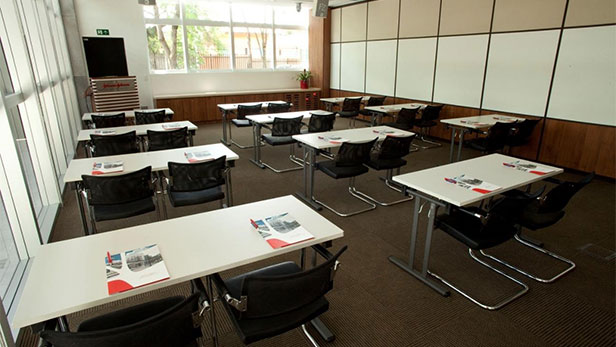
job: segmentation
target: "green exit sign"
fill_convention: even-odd
[[[108,36],[109,34],[109,29],[96,29],[97,36],[98,35]]]

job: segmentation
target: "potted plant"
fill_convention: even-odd
[[[303,72],[301,72],[298,74],[296,79],[299,81],[300,81],[300,88],[303,89],[308,89],[309,85],[309,81],[311,77],[311,72],[304,69]]]

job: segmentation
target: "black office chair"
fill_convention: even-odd
[[[359,112],[362,100],[362,97],[355,97],[351,98],[345,98],[342,106],[341,110],[337,113],[340,117],[349,119],[349,127],[354,127],[356,119],[359,114]]]
[[[300,159],[295,156],[295,146],[297,141],[291,137],[301,133],[303,115],[295,118],[275,118],[271,127],[271,134],[263,134],[262,139],[267,143],[273,146],[290,145],[290,150],[289,159],[298,166],[282,169],[277,169],[266,163],[262,162],[264,166],[277,173],[281,173],[295,170],[299,170],[303,168],[303,164]],[[269,126],[263,125],[265,126],[269,128]]]
[[[316,168],[334,179],[349,178],[349,184],[348,191],[352,196],[369,205],[369,207],[364,209],[352,212],[344,213],[339,212],[321,201],[314,199],[314,201],[341,217],[346,217],[369,211],[375,209],[376,205],[369,200],[358,194],[355,187],[355,178],[360,175],[368,172],[370,170],[364,165],[369,159],[370,153],[378,138],[367,142],[359,143],[351,143],[347,142],[343,143],[338,152],[334,157],[333,161],[316,162]]]
[[[384,105],[385,100],[387,96],[378,96],[380,97],[374,96],[370,96],[364,106],[367,107],[376,106],[380,106]],[[371,116],[371,112],[368,110],[364,109],[359,110],[359,114],[366,116]],[[373,124],[371,125],[375,125],[377,124]]]
[[[251,122],[245,117],[248,115],[259,114],[262,110],[262,104],[261,103],[253,105],[238,105],[236,113],[236,118],[231,120],[234,125],[239,128],[246,127],[251,127]],[[229,127],[229,136],[231,143],[242,149],[253,148],[253,145],[246,146],[236,143],[232,138],[231,127]]]
[[[437,121],[440,115],[443,105],[426,105],[421,112],[421,118],[415,122],[414,126],[420,129],[419,134],[420,132],[419,138],[422,142],[430,144],[430,146],[417,146],[424,149],[434,148],[442,146],[442,144],[437,142],[427,140],[428,132],[429,128],[439,125]]]
[[[466,143],[472,148],[480,151],[485,154],[492,153],[503,150],[511,137],[514,127],[514,123],[498,122],[489,128],[486,136],[473,139]]]
[[[526,228],[532,230],[537,230],[549,227],[555,224],[563,218],[565,214],[564,209],[572,197],[595,177],[594,171],[576,182],[556,181],[560,183],[543,196],[532,201],[524,210],[518,222],[518,231],[514,237],[520,243],[558,260],[568,264],[567,268],[550,278],[542,278],[512,265],[505,261],[482,251],[482,254],[530,278],[543,283],[551,283],[573,270],[576,266],[574,262],[523,239],[521,235],[522,228]],[[521,196],[525,197],[529,194],[519,191],[513,191],[506,194],[509,196]]]
[[[311,113],[311,117],[310,117],[307,129],[302,129],[301,133],[308,133],[325,132],[330,131],[334,128],[334,124],[336,119],[335,113],[331,112],[323,113],[315,114]]]
[[[97,233],[96,222],[126,218],[143,214],[156,210],[154,202],[154,187],[157,181],[152,179],[151,165],[142,169],[132,172],[124,174],[109,176],[100,176],[82,175],[82,181],[83,187],[82,194],[86,197],[91,223],[92,233]],[[159,219],[161,219],[160,210],[159,205]]]
[[[145,146],[147,151],[153,151],[186,147],[188,147],[188,140],[189,136],[188,131],[188,127],[184,127],[179,129],[163,131],[159,131],[147,130],[147,138]]]
[[[506,143],[509,148],[523,146],[530,142],[530,139],[535,128],[540,120],[538,119],[527,119],[520,122],[513,123],[512,132]]]
[[[393,122],[382,124],[388,126],[407,131],[411,131],[416,123],[417,121],[417,115],[420,108],[402,108],[395,117],[395,121]]]
[[[76,332],[70,332],[56,331],[51,329],[43,330],[40,335],[44,341],[56,347],[107,347],[111,346],[138,347],[144,346],[153,347],[166,347],[170,346],[187,347],[199,347],[198,339],[202,337],[200,324],[203,319],[203,313],[210,310],[210,300],[204,289],[203,292],[196,292],[188,297],[176,296],[152,301],[115,311],[89,319],[81,323]]]
[[[124,126],[126,125],[126,118],[125,113],[117,113],[119,114],[107,115],[91,115],[92,120],[92,124],[94,124],[94,128],[99,129],[104,128]]]
[[[158,111],[154,111],[146,112],[136,111],[134,112],[135,116],[135,124],[139,125],[142,124],[148,124],[161,123],[165,121],[166,110],[160,110]]]
[[[398,176],[400,173],[400,168],[407,164],[406,160],[402,159],[410,153],[410,147],[415,135],[400,137],[387,136],[380,145],[377,151],[371,153],[371,158],[364,164],[377,171],[386,170],[385,183],[387,187],[399,193],[403,193],[403,188],[392,181],[393,171],[396,168]],[[412,200],[413,197],[405,198],[390,202],[382,202],[360,191],[355,190],[356,193],[368,199],[381,206],[389,206]]]
[[[293,329],[301,327],[303,332],[314,346],[319,346],[306,329],[305,324],[325,313],[329,309],[329,304],[324,295],[333,289],[333,281],[339,265],[338,259],[348,246],[343,247],[333,256],[321,246],[312,246],[320,254],[326,257],[326,261],[319,265],[303,271],[296,263],[290,261],[266,267],[224,280],[217,273],[212,277],[224,307],[237,333],[244,344],[248,344],[284,333]]]
[[[472,259],[522,287],[517,293],[504,299],[493,305],[482,303],[432,271],[428,272],[454,290],[482,308],[490,310],[496,310],[511,302],[524,294],[528,291],[528,286],[522,282],[485,262],[478,258],[473,251],[479,251],[499,245],[513,238],[517,231],[516,223],[525,207],[534,199],[542,193],[544,189],[540,189],[537,193],[522,197],[504,197],[491,203],[487,212],[477,208],[452,208],[450,214],[442,214],[436,217],[435,227],[445,232],[468,247],[468,252]]]
[[[168,162],[169,174],[169,178],[165,178],[167,185],[166,192],[173,207],[186,206],[205,203],[220,200],[220,208],[225,207],[224,201],[225,195],[222,189],[222,185],[226,183],[226,174],[229,169],[226,164],[226,155],[214,160],[197,163],[180,163]]]
[[[115,135],[99,135],[91,134],[88,146],[91,156],[96,157],[134,153],[140,152],[140,141],[136,134],[136,131],[132,131],[127,133]]]
[[[278,113],[289,112],[291,105],[292,104],[284,102],[286,103],[268,103],[267,109],[267,113]]]

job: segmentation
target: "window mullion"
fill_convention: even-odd
[[[230,30],[231,50],[231,70],[234,71],[236,70],[235,55],[235,49],[234,28],[234,24],[232,14],[232,7],[230,3],[229,5],[229,24]]]
[[[187,72],[189,71],[188,50],[188,42],[187,37],[186,28],[184,24],[184,2],[180,0],[180,18],[182,31],[184,51],[183,53],[185,66],[184,71]]]
[[[276,27],[275,22],[275,11],[273,5],[271,9],[272,11],[272,22],[271,26],[272,30],[272,42],[273,50],[272,55],[273,53],[272,59],[273,63],[272,70],[276,70],[277,65],[276,56],[276,38],[275,31]]]

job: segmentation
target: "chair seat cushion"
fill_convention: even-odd
[[[535,200],[525,207],[520,219],[519,224],[524,227],[532,230],[536,230],[548,227],[556,223],[565,216],[565,211],[561,210],[561,211],[545,213],[539,212],[540,206],[539,200]]]
[[[193,191],[174,191],[169,188],[168,192],[169,199],[173,207],[185,206],[199,204],[223,199],[225,196],[220,186],[215,187],[201,190]]]
[[[436,126],[438,123],[434,121],[430,120],[426,121],[419,120],[416,124],[415,126],[419,127],[420,128]]]
[[[450,214],[442,214],[436,217],[436,227],[447,233],[473,250],[478,250],[485,249],[499,245],[509,240],[516,234],[517,230],[514,225],[501,224],[496,227],[488,229],[484,227],[480,219],[459,210],[453,209]]]
[[[410,130],[412,129],[412,125],[408,125],[392,122],[388,123],[385,123],[381,125],[392,127],[403,130]]]
[[[317,168],[329,176],[338,179],[343,178],[354,177],[365,173],[369,171],[369,169],[363,165],[349,166],[336,166],[336,161],[328,161],[324,162],[317,162]]]
[[[329,307],[328,301],[322,297],[314,302],[299,309],[284,314],[271,317],[254,319],[232,319],[243,342],[247,344],[266,338],[278,335],[282,333],[298,327],[307,322],[317,317],[327,311]],[[236,298],[240,298],[242,284],[245,278],[252,276],[268,276],[287,275],[301,272],[299,266],[293,262],[285,262],[246,273],[226,280],[225,283],[231,295]],[[232,309],[233,317],[235,317],[236,312]]]
[[[153,211],[155,210],[155,206],[151,197],[148,197],[143,199],[121,204],[103,205],[93,205],[94,217],[95,221],[99,222],[100,221],[111,220],[130,217]]]
[[[274,136],[270,134],[262,134],[262,139],[269,144],[273,146],[292,144],[296,142],[297,141],[292,138],[292,136]]]
[[[234,125],[238,127],[247,127],[251,126],[250,121],[246,119],[233,119],[231,120]]]
[[[358,116],[358,112],[356,111],[341,111],[337,113],[340,117],[347,118],[354,117]]]
[[[366,165],[371,168],[377,170],[385,170],[397,168],[404,166],[407,163],[406,160],[399,158],[392,159],[372,159],[367,162]]]

